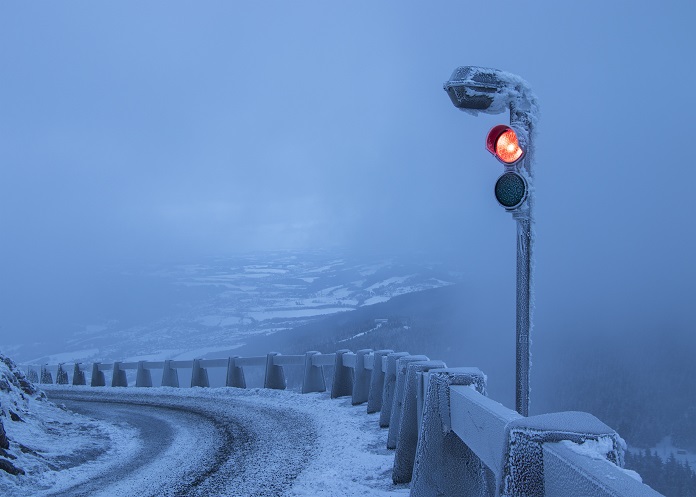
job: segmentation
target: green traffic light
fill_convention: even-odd
[[[527,194],[527,186],[526,182],[522,176],[516,172],[508,171],[499,177],[495,185],[495,197],[500,204],[508,210],[512,210],[520,206],[526,200]]]

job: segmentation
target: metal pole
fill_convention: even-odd
[[[444,88],[455,107],[475,115],[480,112],[491,114],[497,114],[509,107],[510,115],[510,125],[516,130],[525,154],[520,163],[505,168],[507,172],[517,172],[525,178],[528,190],[526,202],[510,211],[517,222],[516,323],[516,409],[522,416],[528,416],[530,391],[529,383],[530,369],[530,336],[533,320],[533,266],[534,220],[533,216],[534,200],[533,161],[534,154],[533,133],[538,113],[538,107],[536,98],[525,81],[513,74],[503,72],[496,69],[473,66],[461,66],[454,71],[449,81],[444,84]]]
[[[517,259],[516,282],[516,410],[523,416],[528,416],[530,392],[529,382],[530,368],[530,354],[531,295],[532,287],[531,254],[532,247],[531,222],[528,216],[521,216],[516,218],[517,224]]]
[[[520,110],[511,101],[510,108],[510,124],[526,133],[526,154],[519,168],[520,172],[527,177],[529,190],[526,202],[513,212],[513,217],[516,221],[517,227],[516,301],[516,411],[525,417],[529,415],[530,389],[529,381],[531,360],[530,335],[532,322],[533,276],[532,263],[533,257],[533,208],[534,204],[533,165],[534,150],[532,137],[533,133],[533,128],[529,112]]]

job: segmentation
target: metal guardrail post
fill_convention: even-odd
[[[356,352],[356,357],[355,366],[353,370],[353,375],[354,379],[353,383],[352,400],[352,405],[358,405],[367,402],[369,394],[370,386],[371,370],[368,370],[365,366],[365,358],[372,353],[372,349],[361,349]]]
[[[478,392],[485,394],[486,377],[478,368],[448,368],[431,370],[427,375],[428,385],[414,463],[410,497],[452,497],[464,495],[495,495],[495,479],[491,472],[453,430],[450,418],[450,385],[474,386]]]
[[[137,366],[136,379],[135,387],[153,387],[151,373],[149,369],[145,368],[145,361],[139,361]]]
[[[27,366],[27,378],[30,382],[35,383],[39,383],[39,375],[35,369],[36,368],[30,367],[32,366]]]
[[[371,372],[369,392],[367,402],[367,414],[380,411],[382,407],[383,391],[385,374],[382,367],[383,358],[394,351],[390,349],[384,349],[382,350],[378,350],[373,353],[374,359],[373,367]]]
[[[65,385],[69,383],[69,380],[67,372],[63,369],[63,365],[59,363],[58,368],[56,374],[56,384]]]
[[[90,385],[93,387],[106,386],[105,377],[105,373],[99,369],[100,363],[94,362],[92,368],[91,380]]]
[[[193,363],[191,381],[191,387],[209,387],[209,381],[207,369],[201,366],[201,359],[194,359]]]
[[[229,387],[242,388],[246,388],[246,382],[244,373],[243,366],[237,364],[236,362],[237,356],[228,358],[228,362],[226,378],[226,386]]]
[[[382,400],[382,408],[380,413],[379,426],[385,428],[389,426],[390,422],[396,384],[396,363],[399,358],[409,356],[409,352],[396,352],[394,353],[388,353],[386,360],[386,367],[383,391]]]
[[[53,380],[51,372],[44,366],[41,366],[40,380],[40,384],[53,384]]]
[[[550,442],[569,441],[580,444],[590,441],[595,442],[600,441],[607,446],[606,459],[615,464],[614,469],[623,465],[624,442],[615,431],[591,414],[583,412],[559,412],[516,419],[506,426],[506,442],[500,486],[502,495],[545,496],[544,465],[543,445]]]
[[[80,363],[75,363],[73,370],[73,376],[72,385],[86,385],[86,380],[84,371],[80,367]]]
[[[126,374],[125,370],[121,369],[121,362],[114,362],[113,367],[112,379],[111,386],[114,387],[127,387],[128,383]]]
[[[387,449],[395,449],[398,437],[400,426],[401,416],[405,394],[405,388],[407,367],[409,363],[429,361],[428,357],[424,355],[410,355],[398,359],[396,365],[396,382],[390,418],[387,445]]]
[[[266,370],[264,384],[264,388],[273,389],[285,390],[287,385],[284,373],[282,366],[274,365],[273,360],[274,356],[280,355],[276,352],[267,353]]]
[[[179,385],[178,371],[172,365],[172,360],[165,360],[162,375],[161,386],[172,387],[177,388],[181,385]]]
[[[351,351],[347,349],[342,349],[337,351],[336,352],[334,374],[331,392],[331,398],[336,398],[344,396],[352,396],[353,386],[353,373],[351,368],[343,365],[343,355]]]
[[[403,405],[397,438],[392,477],[395,484],[406,483],[411,481],[418,439],[418,423],[417,390],[419,382],[419,373],[426,372],[432,369],[441,369],[447,367],[443,361],[416,362],[410,363],[407,366]]]
[[[307,351],[305,357],[304,372],[301,392],[304,394],[314,392],[322,392],[326,391],[326,384],[324,376],[323,367],[321,366],[314,366],[312,362],[312,357],[321,353],[317,351]]]

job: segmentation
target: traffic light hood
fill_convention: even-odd
[[[492,68],[486,68],[475,66],[462,66],[455,70],[449,80],[444,85],[444,89],[448,94],[455,107],[475,115],[481,112],[492,114],[498,114],[510,109],[511,114],[516,113],[521,114],[531,124],[535,123],[538,110],[536,98],[526,81],[516,75]]]

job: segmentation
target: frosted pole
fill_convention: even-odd
[[[532,295],[532,281],[531,258],[533,239],[531,235],[531,222],[528,216],[516,217],[517,223],[517,230],[516,303],[516,411],[524,416],[528,416],[530,391],[529,381],[531,352],[530,351],[530,336],[532,317],[531,299]]]
[[[518,76],[494,69],[471,66],[464,66],[456,69],[448,82],[443,85],[455,107],[476,116],[480,112],[491,114],[498,114],[510,110],[510,126],[515,129],[525,154],[519,163],[505,167],[506,172],[516,172],[523,177],[527,185],[527,197],[519,206],[505,209],[511,212],[517,224],[516,307],[516,411],[524,416],[528,416],[530,396],[530,337],[533,324],[533,266],[534,220],[533,215],[534,201],[533,168],[534,150],[533,133],[538,113],[537,102],[527,83]]]

